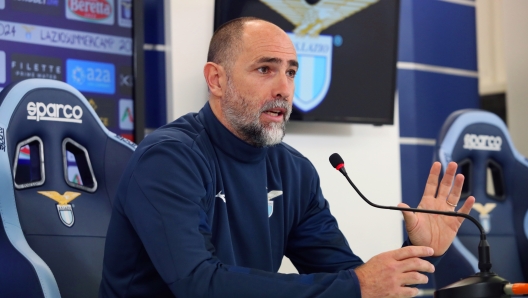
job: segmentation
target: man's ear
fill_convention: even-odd
[[[207,62],[204,68],[204,76],[206,80],[209,89],[212,94],[217,97],[223,97],[223,94],[225,91],[224,87],[226,86],[226,76],[224,68],[220,65],[212,62]]]

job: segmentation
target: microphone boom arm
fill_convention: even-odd
[[[478,265],[480,272],[474,275],[454,283],[436,291],[434,297],[437,298],[469,298],[473,297],[486,298],[509,297],[513,294],[519,295],[528,294],[528,283],[524,283],[511,284],[490,270],[492,266],[491,261],[490,247],[487,241],[485,232],[481,224],[474,218],[468,214],[455,212],[430,210],[426,209],[385,206],[376,204],[368,200],[359,190],[350,179],[344,167],[344,162],[339,154],[335,153],[330,156],[330,162],[334,168],[341,172],[350,184],[362,199],[370,205],[376,208],[392,210],[405,211],[443,215],[455,217],[462,217],[468,219],[476,225],[480,231],[480,242],[478,248],[478,257],[479,261]]]
[[[367,199],[354,184],[348,176],[349,175],[345,175],[345,177],[352,186],[359,196],[370,205],[377,208],[393,210],[406,211],[410,211],[422,213],[438,214],[455,217],[463,217],[473,222],[477,226],[480,231],[482,240],[486,239],[484,228],[482,226],[479,221],[478,221],[473,217],[467,214],[463,213],[444,211],[429,210],[425,209],[413,208],[408,208],[388,206],[379,205],[372,202]]]
[[[480,242],[478,248],[478,267],[482,274],[489,274],[492,266],[491,259],[490,248],[486,238],[486,234],[481,224],[474,218],[468,214],[455,212],[431,210],[425,209],[396,207],[379,205],[372,202],[366,198],[350,179],[345,169],[343,160],[336,152],[330,156],[329,160],[333,167],[343,174],[343,175],[362,199],[370,205],[376,208],[392,210],[417,212],[420,213],[436,214],[454,217],[462,217],[470,220],[477,226],[480,232]]]

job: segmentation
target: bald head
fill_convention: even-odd
[[[223,66],[229,73],[236,59],[236,58],[243,49],[244,33],[248,23],[254,23],[260,25],[272,26],[281,31],[283,30],[271,23],[255,17],[243,17],[234,19],[220,26],[215,32],[210,42],[207,60],[208,62],[212,62]]]
[[[288,119],[291,112],[294,87],[294,80],[298,65],[295,48],[288,35],[280,28],[272,23],[255,18],[240,18],[225,24],[216,31],[211,41],[207,63],[204,67],[204,74],[209,90],[209,101],[212,111],[220,122],[230,131],[242,140],[256,147],[269,146],[280,143],[285,132],[285,123]]]

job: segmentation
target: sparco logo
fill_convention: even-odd
[[[0,150],[5,152],[5,131],[3,127],[0,127]]]
[[[63,122],[78,123],[82,123],[82,119],[83,111],[80,106],[76,106],[72,107],[71,105],[56,104],[52,103],[46,104],[39,102],[35,103],[30,101],[27,106],[27,110],[28,114],[27,118],[28,120],[45,121],[54,121]]]
[[[500,136],[477,135],[473,134],[466,134],[464,137],[464,144],[463,148],[470,150],[478,150],[497,151],[501,151],[502,139]]]
[[[86,19],[97,20],[101,20],[105,19],[109,17],[113,14],[113,8],[107,0],[67,0],[68,6],[71,12],[78,16]]]

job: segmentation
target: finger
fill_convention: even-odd
[[[464,177],[462,174],[458,174],[455,178],[455,182],[451,191],[447,199],[447,202],[451,203],[446,205],[450,208],[454,208],[454,207],[450,205],[450,204],[455,205],[457,205],[460,199],[460,197],[464,181]]]
[[[403,260],[410,258],[419,257],[427,257],[432,256],[434,252],[432,248],[424,246],[407,246],[393,251],[393,258],[400,261]]]
[[[406,226],[407,227],[414,227],[416,224],[418,219],[415,213],[411,211],[402,211],[402,215],[403,215]],[[399,203],[397,206],[401,208],[410,208],[407,204],[403,203]]]
[[[436,193],[441,166],[440,162],[434,162],[432,166],[427,180],[424,192],[424,196],[430,196],[434,197]]]
[[[426,284],[428,281],[428,277],[425,275],[421,273],[417,272],[408,272],[402,274],[402,279],[403,285],[409,285]]]
[[[435,267],[429,262],[420,258],[415,257],[417,258],[410,258],[400,261],[401,269],[404,272],[410,272],[414,271],[421,272],[433,273],[435,271]]]
[[[447,167],[446,171],[443,177],[438,190],[437,198],[447,199],[452,187],[454,178],[456,173],[457,165],[455,162],[450,162]]]
[[[469,214],[476,200],[472,195],[465,200],[464,205],[457,211],[460,213],[462,213]],[[464,219],[465,218],[459,218],[460,223],[462,223]]]

